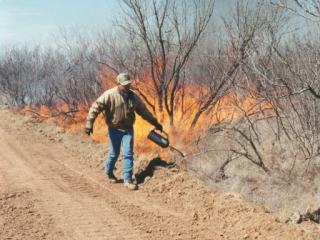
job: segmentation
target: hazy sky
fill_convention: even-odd
[[[88,31],[104,28],[111,28],[113,18],[119,11],[119,0],[0,0],[0,46],[15,45],[21,45],[33,43],[50,44],[54,36],[59,34],[60,29],[65,28],[76,28],[82,31]],[[216,13],[223,15],[228,11],[233,0],[216,0]]]
[[[118,10],[118,4],[116,0],[31,0],[0,0],[0,44],[8,45],[15,44],[21,44],[25,43],[50,41],[53,35],[58,33],[61,28],[77,27],[83,30],[92,30],[103,27],[110,27],[114,13]]]

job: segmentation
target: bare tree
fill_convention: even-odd
[[[271,3],[274,5],[284,8],[293,13],[297,15],[312,21],[318,22],[320,17],[320,1],[318,0],[282,0],[278,1],[272,1]]]
[[[99,73],[100,69],[96,61],[97,55],[94,48],[93,41],[88,36],[84,36],[76,30],[64,30],[62,33],[62,39],[57,44],[63,51],[64,58],[60,63],[60,70],[56,80],[59,89],[58,98],[71,107],[76,109],[78,104],[85,104],[86,106],[90,106],[92,101],[103,91]]]
[[[43,70],[43,62],[41,59],[41,51],[39,47],[35,47],[32,49],[28,49],[25,47],[23,48],[14,48],[6,50],[4,54],[0,63],[0,92],[8,98],[12,105],[16,105],[20,104],[21,105],[35,103],[35,96],[39,89],[36,83],[43,80],[46,74]]]
[[[202,101],[198,111],[196,112],[192,122],[192,128],[196,125],[200,117],[203,113],[212,109],[218,102],[221,97],[229,90],[231,86],[237,91],[241,90],[235,80],[237,77],[237,72],[242,69],[242,67],[250,55],[258,48],[264,44],[263,40],[261,38],[265,33],[271,22],[269,8],[259,2],[257,2],[253,7],[251,2],[247,1],[237,1],[234,14],[231,19],[224,18],[223,20],[225,29],[226,38],[224,39],[225,43],[223,51],[223,58],[219,56],[220,62],[225,68],[221,71],[214,71],[212,63],[203,66],[208,68],[208,72],[213,72],[210,83],[208,84],[209,90],[207,95]],[[211,60],[206,62],[211,63]]]
[[[135,59],[139,58],[138,63],[139,71],[135,70],[137,78],[142,76],[146,71],[149,72],[152,83],[152,87],[156,95],[156,103],[149,99],[148,103],[154,109],[158,108],[162,112],[166,112],[170,119],[170,123],[174,125],[174,116],[177,93],[183,86],[182,76],[194,49],[201,38],[208,24],[213,12],[214,1],[193,0],[191,1],[175,1],[165,0],[161,1],[131,0],[122,0],[122,6],[124,17],[118,24],[134,45],[138,46],[139,52],[135,52]]]

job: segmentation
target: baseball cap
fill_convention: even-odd
[[[118,84],[122,85],[126,85],[131,84],[132,80],[131,82],[130,76],[126,73],[121,73],[117,76],[116,80]]]

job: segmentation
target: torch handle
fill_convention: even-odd
[[[167,132],[163,131],[161,132],[166,135],[167,138],[169,136]],[[160,131],[155,128],[153,130],[154,131]]]

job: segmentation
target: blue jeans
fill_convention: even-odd
[[[133,162],[134,158],[133,157],[134,133],[133,128],[126,131],[119,130],[111,128],[110,127],[108,132],[109,136],[109,153],[107,158],[105,162],[105,170],[107,175],[113,172],[115,165],[120,153],[121,142],[123,146],[123,174],[124,182],[132,182],[133,166]]]

